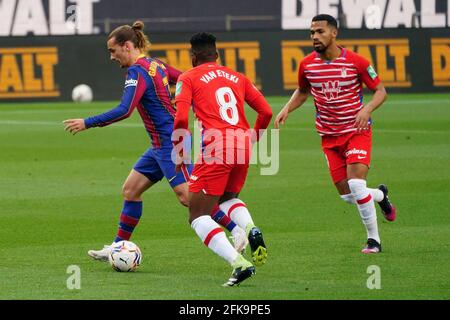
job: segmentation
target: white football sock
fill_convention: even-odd
[[[373,198],[369,191],[366,187],[366,181],[362,179],[350,179],[348,183],[353,196],[356,200],[359,213],[367,231],[367,237],[375,240],[380,244],[380,239],[378,231],[377,223],[377,219],[375,207],[374,203]]]
[[[383,200],[384,198],[384,194],[381,190],[377,189],[367,188],[372,197],[375,202],[379,202]],[[356,201],[351,193],[349,194],[341,195],[340,197],[346,202],[350,204],[356,204]]]
[[[350,204],[356,204],[356,202],[352,194],[350,193],[351,194],[340,195],[341,199]]]
[[[245,230],[248,224],[254,226],[254,223],[250,214],[244,202],[237,198],[232,199],[227,201],[220,204],[220,209],[226,214],[240,227]]]
[[[207,246],[214,252],[223,258],[231,264],[233,263],[239,254],[230,243],[227,238],[222,228],[212,219],[210,215],[205,214],[199,217],[192,221],[191,226],[206,246]]]
[[[377,202],[381,202],[384,198],[384,193],[380,190],[379,189],[367,188],[372,196],[374,201]]]

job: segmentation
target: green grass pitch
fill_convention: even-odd
[[[331,182],[320,146],[320,139],[314,129],[314,112],[311,100],[301,109],[292,114],[280,134],[280,167],[277,175],[261,177],[258,165],[251,167],[246,185],[241,195],[264,234],[269,253],[267,265],[257,268],[257,274],[237,288],[221,288],[232,268],[204,246],[187,223],[187,209],[180,205],[164,180],[144,195],[144,214],[132,238],[143,250],[143,263],[135,273],[117,273],[107,264],[94,261],[87,256],[87,249],[96,249],[111,242],[115,234],[122,203],[121,186],[133,165],[150,143],[136,112],[131,118],[106,128],[94,129],[72,136],[63,131],[61,120],[88,116],[108,110],[114,103],[74,104],[70,103],[0,104],[0,216],[1,226],[0,299],[448,299],[450,291],[450,193],[450,94],[406,95],[391,95],[385,105],[374,113],[374,140],[372,164],[368,179],[369,187],[384,183],[390,187],[391,200],[398,206],[398,220],[393,223],[386,222],[377,207],[383,254],[368,256],[359,253],[365,241],[365,232],[356,208],[341,201]],[[66,286],[69,265],[78,265],[81,271],[81,290],[69,290]],[[370,275],[366,270],[374,264],[381,270],[381,289],[368,289],[366,284]],[[289,97],[270,97],[269,101],[276,114]],[[255,119],[254,112],[247,112],[251,121]]]

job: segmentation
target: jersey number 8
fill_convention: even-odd
[[[223,120],[232,125],[236,125],[239,121],[239,117],[238,110],[236,104],[237,104],[237,100],[231,88],[227,87],[221,87],[216,92],[216,99],[219,106],[220,115]]]

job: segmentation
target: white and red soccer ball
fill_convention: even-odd
[[[137,245],[130,241],[120,241],[113,244],[108,258],[111,265],[113,269],[119,272],[130,272],[136,270],[141,263],[142,259],[142,255],[140,250]]]

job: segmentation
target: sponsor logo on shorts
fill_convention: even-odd
[[[351,155],[358,155],[358,159],[363,159],[367,157],[367,151],[365,150],[359,150],[355,148],[348,150],[345,154],[345,156],[348,157]]]

